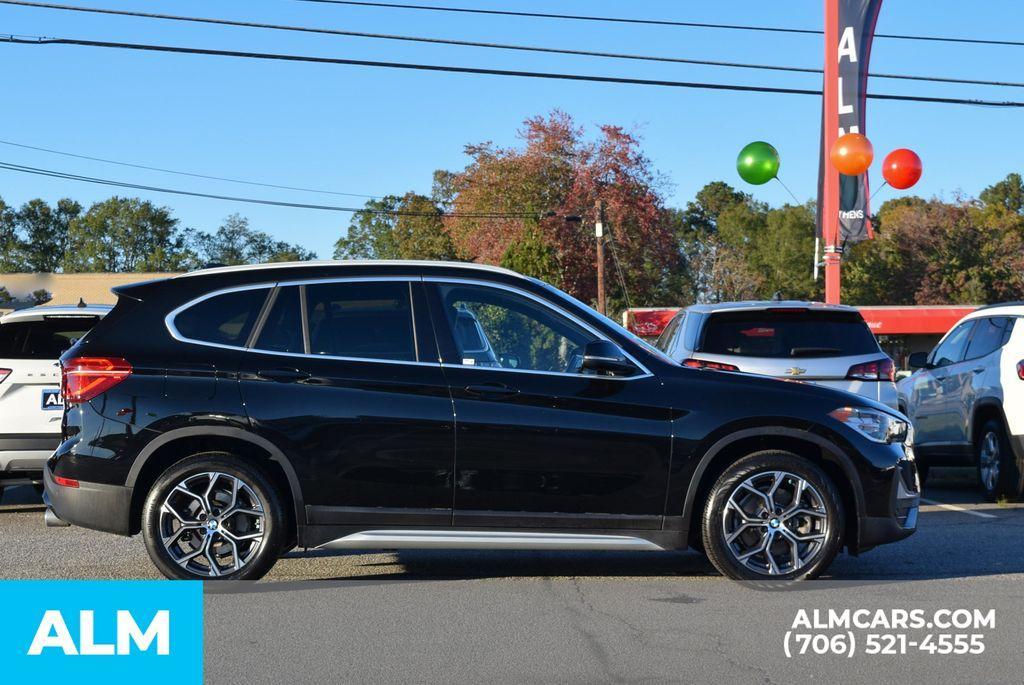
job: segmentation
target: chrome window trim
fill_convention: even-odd
[[[588,323],[556,304],[515,286],[486,280],[454,277],[415,275],[362,276],[332,276],[321,278],[265,282],[225,288],[210,292],[184,303],[165,316],[165,326],[172,337],[180,342],[222,349],[284,357],[384,364],[456,368],[577,378],[623,381],[638,380],[655,376],[650,370],[623,348],[625,356],[642,371],[638,374],[628,377],[606,376],[594,376],[578,373],[492,367],[484,367],[428,361],[407,361],[370,358],[280,352],[201,341],[188,338],[181,334],[174,325],[174,318],[187,309],[206,300],[217,296],[241,291],[344,282],[415,281],[435,283],[449,283],[489,287],[508,291],[527,298],[562,315],[600,340],[614,343]]]
[[[450,283],[488,287],[508,291],[526,298],[563,316],[595,337],[597,341],[611,342],[621,348],[623,353],[642,373],[627,377],[609,376],[591,376],[580,373],[547,371],[523,369],[509,369],[498,367],[478,367],[471,365],[454,364],[447,366],[465,369],[474,369],[486,371],[502,371],[514,373],[528,373],[560,376],[564,377],[627,381],[636,380],[653,376],[654,374],[627,351],[589,324],[557,304],[517,287],[502,283],[468,278],[436,276],[424,276],[422,281],[432,283]]]
[[[264,289],[272,291],[275,286],[272,282],[226,288],[208,293],[189,301],[173,310],[164,317],[165,326],[172,337],[181,342],[206,346],[220,349],[239,350],[246,350],[245,346],[230,345],[192,339],[182,335],[175,325],[174,321],[177,316],[186,310],[207,300],[217,296],[246,291]],[[257,318],[266,302],[266,297],[260,311],[257,314]]]
[[[440,362],[408,361],[358,357],[352,357],[271,351],[244,346],[228,345],[191,339],[180,333],[174,324],[175,317],[189,308],[214,297],[235,292],[263,289],[276,289],[289,286],[303,286],[311,284],[326,284],[338,282],[358,282],[395,281],[410,282],[423,280],[418,274],[408,276],[387,276],[379,277],[367,276],[333,277],[295,281],[269,282],[230,287],[210,292],[187,302],[171,311],[164,319],[165,325],[173,339],[184,343],[237,351],[286,357],[342,361],[420,366],[441,367]],[[304,295],[304,288],[299,292]]]

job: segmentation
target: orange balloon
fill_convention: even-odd
[[[831,163],[841,174],[853,176],[857,176],[866,172],[873,161],[873,146],[866,136],[858,133],[849,133],[838,138],[831,149],[830,156]]]

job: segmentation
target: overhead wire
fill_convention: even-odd
[[[556,72],[542,72],[475,67],[336,58],[302,55],[225,50],[206,48],[90,40],[71,38],[41,37],[29,38],[4,33],[0,41],[24,45],[68,45],[170,53],[328,64],[468,74],[505,76],[541,79],[578,81],[726,91],[821,96],[821,90],[778,87],[636,78]],[[1024,107],[1024,102],[878,93],[866,93],[867,99],[1012,108]]]
[[[665,56],[648,55],[527,45],[365,32],[328,28],[277,24],[219,18],[188,16],[115,9],[88,7],[24,0],[0,0],[0,4],[56,10],[215,25],[363,38],[502,50],[666,63],[797,73],[822,74],[824,70],[816,68]],[[871,73],[870,77],[874,78],[1001,87],[1024,87],[1024,82],[1003,81],[903,74]]]
[[[807,35],[822,35],[823,31],[818,29],[685,21],[658,19],[565,14],[555,13],[471,8],[399,3],[346,0],[297,0],[301,2],[324,4],[396,9],[419,10],[440,12],[566,20],[626,24],[732,30]],[[996,39],[984,39],[963,37],[881,33],[874,33],[875,38],[902,40],[1023,47],[1024,41]]]
[[[162,187],[76,174],[0,161],[0,169],[17,172],[115,187],[178,195],[245,203],[284,207],[363,214],[425,217],[482,218],[539,218],[543,215],[536,212],[456,212],[452,213],[436,212],[419,212],[373,208],[361,208],[280,201],[261,198],[244,197],[207,193]]]

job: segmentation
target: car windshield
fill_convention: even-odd
[[[770,358],[832,357],[861,355],[879,352],[877,342],[859,313],[833,310],[819,311],[795,308],[781,308],[776,310],[731,311],[712,314],[706,323],[699,351],[709,354]]]
[[[80,338],[86,334],[100,319],[95,316],[75,316],[73,317],[48,317],[43,320],[27,321],[14,321],[0,325],[0,359],[31,359],[56,360]]]

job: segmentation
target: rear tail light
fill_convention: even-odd
[[[724,371],[739,371],[738,367],[730,364],[696,359],[686,359],[681,363],[685,366],[691,368],[705,368]]]
[[[129,377],[133,371],[131,366],[124,358],[102,357],[76,357],[62,363],[62,394],[66,404],[74,404],[89,401],[114,387]]]
[[[56,484],[60,486],[72,488],[79,488],[81,483],[77,480],[58,476],[54,476],[53,479]]]
[[[11,374],[11,369],[0,368],[0,384]]]
[[[890,358],[885,358],[855,365],[849,368],[846,378],[856,380],[879,381],[895,381],[895,367],[893,362]]]
[[[1024,360],[1020,360],[1017,365],[1017,374],[1020,379],[1024,380]]]

